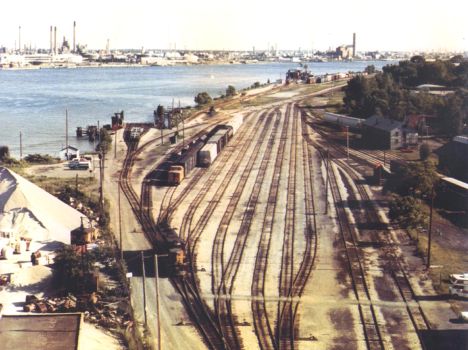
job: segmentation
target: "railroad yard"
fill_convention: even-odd
[[[106,196],[110,201],[114,232],[122,232],[121,242],[129,268],[135,274],[131,280],[132,300],[137,319],[148,324],[150,340],[156,344],[159,325],[162,349],[190,348],[233,349],[423,349],[425,331],[441,328],[466,329],[464,324],[449,324],[448,320],[455,317],[448,301],[437,298],[421,259],[410,254],[411,240],[407,233],[391,226],[387,217],[386,201],[381,199],[381,187],[369,184],[367,180],[372,171],[370,165],[383,158],[398,159],[398,153],[365,152],[349,149],[334,141],[323,129],[317,116],[303,108],[303,91],[281,92],[265,92],[268,103],[258,105],[246,103],[241,109],[222,109],[213,117],[201,114],[186,124],[184,144],[160,145],[160,132],[152,129],[144,133],[138,142],[123,142],[124,132],[119,131],[115,156],[108,155],[104,180]],[[242,123],[208,167],[191,169],[179,183],[169,186],[154,180],[155,172],[164,160],[218,125],[228,123],[233,117],[242,118]],[[185,264],[168,278],[155,279],[152,246],[163,256],[161,247],[167,244],[168,232],[182,242]],[[139,251],[143,251],[146,279],[142,277]],[[159,290],[160,304],[154,298]],[[115,204],[119,203],[120,215]]]

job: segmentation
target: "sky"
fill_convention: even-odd
[[[111,49],[125,48],[168,49],[253,50],[262,50],[275,46],[279,49],[323,50],[352,42],[352,32],[357,34],[357,51],[381,50],[410,51],[468,51],[468,0],[423,1],[397,0],[384,2],[373,0],[328,0],[324,1],[302,0],[275,1],[259,0],[139,0],[135,1],[107,0],[82,0],[78,1],[56,0],[2,1],[1,7],[2,19],[0,23],[0,46],[14,48],[18,38],[18,27],[21,26],[21,43],[39,48],[49,48],[49,36],[50,26],[57,26],[58,42],[65,36],[72,43],[73,20],[77,22],[77,42],[94,49],[104,49],[109,38]]]

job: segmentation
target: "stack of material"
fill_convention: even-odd
[[[70,232],[80,227],[82,214],[39,187],[10,170],[0,166],[0,233],[5,231],[14,232],[18,241],[21,238],[29,240],[44,241],[58,241],[66,244],[70,244]]]

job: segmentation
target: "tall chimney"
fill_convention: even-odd
[[[74,21],[73,24],[73,53],[77,52],[76,51],[76,21]]]
[[[21,47],[21,26],[19,26],[18,33],[18,41],[19,45],[18,46],[19,52],[20,54],[22,50]]]
[[[55,25],[54,30],[54,54],[58,53],[57,52],[57,28]]]
[[[50,26],[50,54],[54,53],[53,52],[53,26]]]
[[[353,58],[355,57],[356,53],[356,33],[353,33]]]

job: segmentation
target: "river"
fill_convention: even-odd
[[[213,97],[223,94],[228,85],[233,85],[238,90],[250,86],[255,82],[265,83],[269,78],[272,82],[280,78],[284,79],[287,70],[299,66],[295,63],[269,63],[262,64],[208,65],[163,67],[82,68],[68,69],[6,70],[0,70],[0,145],[8,145],[12,155],[18,158],[20,146],[20,131],[23,139],[23,155],[38,153],[45,153],[56,156],[65,143],[65,111],[68,110],[69,119],[69,144],[84,150],[91,150],[93,145],[86,140],[77,140],[75,136],[76,126],[96,125],[99,120],[101,125],[110,123],[112,113],[125,110],[125,121],[151,122],[154,108],[159,104],[169,106],[173,100],[183,106],[194,105],[193,97],[199,92],[206,91]],[[355,61],[353,62],[338,62],[308,63],[309,70],[317,75],[337,72],[360,71],[372,63],[377,69],[391,62],[379,61]]]

